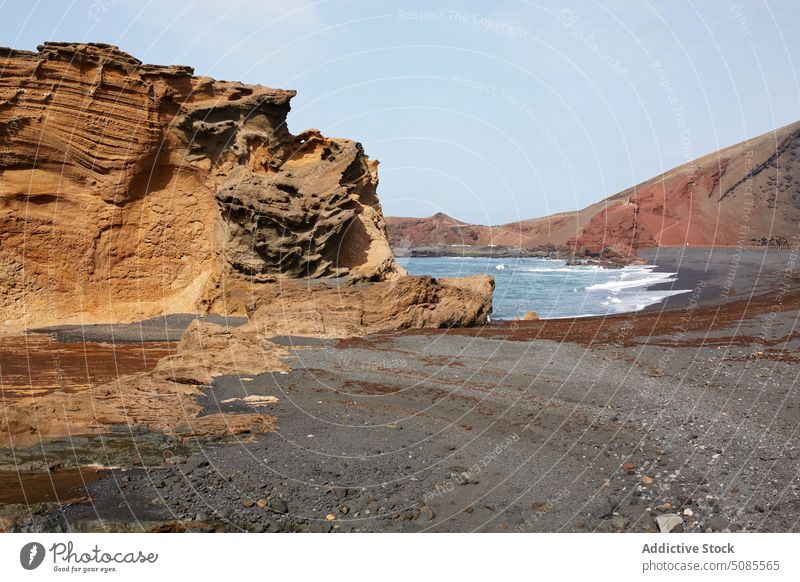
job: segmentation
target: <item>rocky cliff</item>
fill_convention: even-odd
[[[388,280],[404,275],[393,259],[377,194],[377,162],[369,159],[358,142],[323,137],[316,129],[292,136],[285,121],[295,92],[194,76],[190,67],[146,65],[112,45],[45,43],[35,52],[0,49],[0,141],[0,320],[6,329],[73,321],[126,321],[166,312],[243,312],[245,300],[257,286],[287,278],[347,277],[356,280]]]
[[[797,225],[800,221],[800,123],[795,123],[700,158],[578,211],[496,226],[470,225],[441,214],[426,218],[387,218],[390,241],[397,248],[433,247],[444,248],[454,245],[486,246],[495,245],[526,249],[540,247],[548,244],[596,253],[608,247],[625,256],[643,248],[689,244],[698,246],[783,245],[797,235]]]

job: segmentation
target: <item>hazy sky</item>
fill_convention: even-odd
[[[579,208],[696,157],[800,119],[800,5],[799,0],[530,2],[518,0],[473,2],[323,0],[318,2],[237,0],[156,1],[88,0],[62,1],[0,1],[0,45],[32,50],[43,40],[112,42],[147,63],[192,65],[199,74],[298,90],[288,124],[293,133],[315,126],[328,135],[358,139],[371,157],[381,160],[379,193],[386,215],[425,216],[440,211],[474,223],[495,224]]]

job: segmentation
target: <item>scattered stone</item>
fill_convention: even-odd
[[[425,505],[425,506],[421,507],[419,511],[420,516],[427,520],[427,521],[431,521],[435,518],[435,514],[433,510],[429,506]]]
[[[479,484],[479,480],[476,479],[471,473],[467,472],[463,472],[460,474],[461,480],[461,485],[470,485]]]
[[[283,514],[288,513],[288,507],[285,501],[279,497],[275,497],[270,501],[268,506],[270,510],[274,511],[274,512]]]
[[[187,457],[180,455],[174,455],[169,457],[165,461],[165,465],[177,465],[186,463]]]
[[[546,501],[536,501],[532,503],[532,508],[536,511],[540,512],[544,512],[548,511],[549,507],[549,503]]]
[[[619,515],[614,515],[611,520],[612,527],[618,530],[622,530],[626,528],[629,523],[629,518]]]
[[[706,523],[706,527],[712,531],[716,531],[718,532],[723,531],[729,527],[730,522],[725,516],[721,515],[716,515],[709,519]]]
[[[656,517],[656,522],[661,533],[669,533],[671,532],[680,526],[682,530],[683,520],[680,516],[673,514],[664,514]]]
[[[683,511],[683,515],[691,517],[694,514],[691,508],[685,508]]]
[[[649,485],[653,483],[654,479],[648,476],[644,476],[641,480],[641,483],[645,485]]]
[[[596,501],[590,508],[589,515],[602,519],[606,519],[612,515],[615,508],[614,504],[610,500],[606,499],[604,500]]]

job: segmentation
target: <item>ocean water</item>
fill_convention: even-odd
[[[493,258],[449,257],[425,258],[401,257],[397,260],[413,275],[449,276],[464,276],[478,274],[489,274],[495,277],[496,287],[493,300],[493,319],[511,319],[522,316],[529,311],[536,311],[540,318],[551,318],[614,314],[641,310],[648,306],[659,303],[669,296],[692,291],[674,288],[675,273],[654,271],[655,267],[650,265],[627,266],[621,269],[606,269],[591,265],[579,266],[567,266],[563,260],[524,258]],[[651,289],[658,284],[659,290]]]

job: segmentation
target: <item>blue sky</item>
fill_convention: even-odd
[[[797,0],[631,1],[531,2],[516,0],[486,2],[325,0],[321,1],[194,0],[178,1],[77,0],[70,2],[0,0],[0,45],[32,50],[43,40],[108,42],[148,63],[193,65],[197,74],[298,90],[288,124],[293,133],[314,126],[328,135],[358,139],[371,157],[381,160],[379,193],[386,215],[425,216],[441,211],[472,223],[496,224],[580,208],[689,160],[800,119],[800,4]]]

